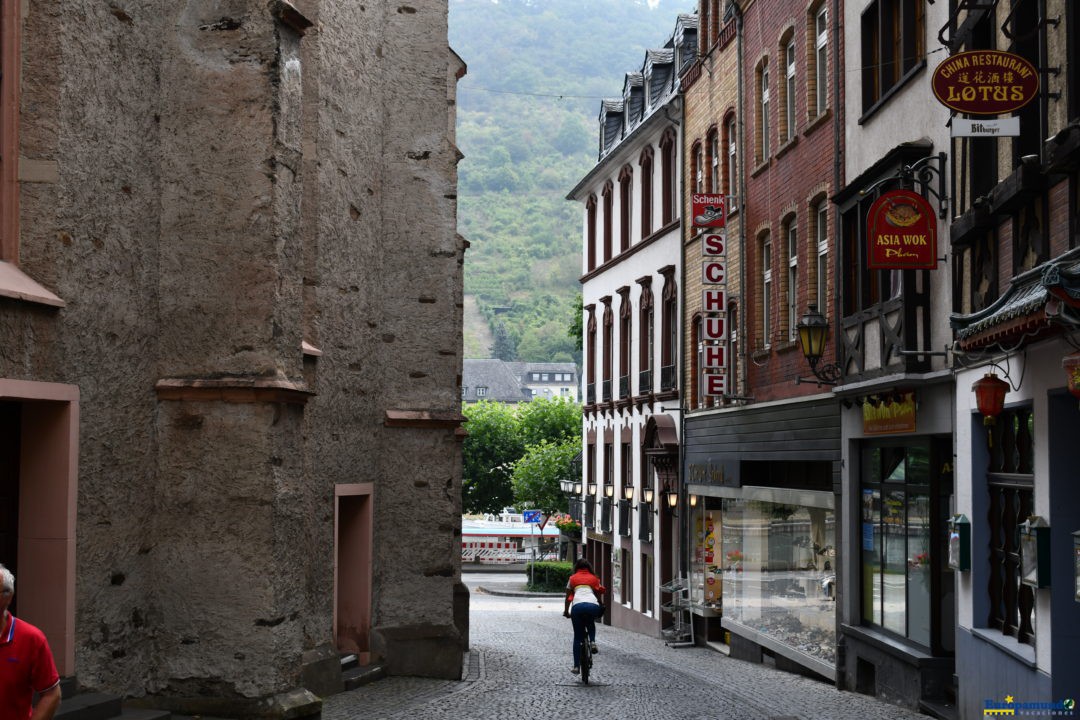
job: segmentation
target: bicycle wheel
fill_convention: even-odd
[[[580,668],[581,676],[583,684],[588,684],[589,680],[592,662],[592,657],[591,646],[587,634],[581,645],[580,662],[581,660]]]

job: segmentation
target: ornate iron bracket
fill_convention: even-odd
[[[941,152],[935,155],[930,155],[911,164],[902,166],[893,176],[884,178],[874,183],[865,189],[860,191],[859,195],[864,196],[870,194],[883,183],[899,180],[902,186],[912,189],[917,181],[925,192],[929,192],[938,202],[939,208],[938,214],[941,219],[947,219],[949,198],[946,188],[946,163],[947,157],[945,152]],[[932,183],[936,176],[936,190]]]

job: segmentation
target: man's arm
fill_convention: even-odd
[[[61,701],[61,692],[59,682],[51,688],[42,692],[40,695],[39,700],[32,713],[30,720],[51,720],[58,709]]]

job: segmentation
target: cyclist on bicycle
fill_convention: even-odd
[[[580,558],[575,562],[574,571],[567,584],[567,593],[565,601],[564,616],[571,619],[574,631],[572,673],[579,674],[581,645],[587,634],[594,654],[599,651],[595,643],[595,620],[604,614],[603,597],[606,591],[600,580],[592,571],[591,563],[586,558]]]

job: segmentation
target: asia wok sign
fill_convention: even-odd
[[[894,190],[882,194],[871,206],[867,217],[868,269],[936,269],[937,261],[936,228],[937,220],[935,213],[927,200],[917,193],[907,190]]]
[[[977,115],[998,115],[1011,113],[1025,106],[1037,96],[1039,88],[1039,74],[1034,65],[1024,57],[1006,52],[991,50],[978,50],[955,54],[941,62],[935,70],[932,79],[932,88],[939,102],[956,112]]]

